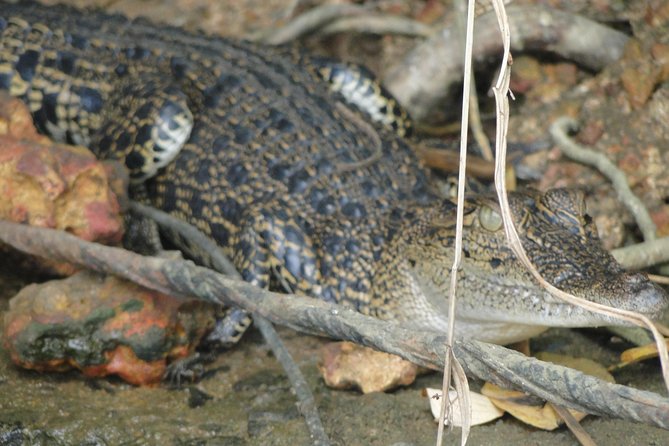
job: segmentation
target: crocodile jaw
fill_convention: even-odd
[[[404,324],[415,328],[446,333],[448,326],[448,312],[447,297],[440,287],[436,286],[432,281],[421,280],[420,275],[412,274],[405,270],[403,277],[411,298],[402,299],[403,305],[398,313],[401,317],[394,317]],[[471,339],[503,345],[527,339],[546,330],[549,326],[541,324],[528,324],[506,319],[506,316],[496,319],[494,315],[490,318],[479,317],[484,313],[470,314],[456,309],[455,333],[457,338]],[[532,321],[531,317],[523,320]]]
[[[455,332],[457,337],[471,339],[503,345],[531,338],[551,327],[593,327],[606,325],[625,326],[631,325],[619,319],[601,315],[567,303],[549,293],[537,285],[533,286],[509,278],[477,277],[464,266],[456,295],[456,319]],[[407,268],[404,276],[411,298],[403,300],[405,304],[402,309],[405,322],[419,328],[445,333],[448,328],[448,292],[447,281],[441,280],[435,282],[434,277],[426,277],[417,271]],[[651,319],[658,319],[667,306],[667,295],[661,288],[641,276],[632,280],[640,285],[634,290],[634,298],[630,302],[641,302],[639,306],[626,308],[627,310],[636,311]],[[486,287],[480,288],[475,300],[472,293],[483,283]],[[462,293],[466,290],[467,298],[463,299]],[[631,277],[637,274],[625,273]]]
[[[471,339],[501,345],[509,344],[525,340],[535,336],[547,330],[550,327],[538,325],[529,325],[511,322],[499,322],[488,320],[484,320],[470,319],[456,316],[455,332],[456,338],[465,339]],[[446,333],[448,326],[448,321],[440,314],[433,313],[431,317],[427,317],[422,320],[414,320],[410,322],[412,327],[442,333]]]

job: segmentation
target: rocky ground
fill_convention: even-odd
[[[147,444],[302,445],[310,442],[288,381],[254,329],[241,343],[214,363],[211,372],[200,383],[178,390],[156,387],[133,387],[115,378],[87,379],[77,372],[45,374],[17,369],[11,362],[7,351],[0,346],[0,445],[29,444]],[[518,99],[513,103],[510,140],[528,142],[547,139],[547,126],[562,113],[578,118],[582,127],[577,139],[605,154],[627,175],[632,188],[648,208],[661,236],[669,235],[669,146],[669,83],[669,8],[662,2],[564,2],[553,0],[542,3],[579,13],[621,29],[635,38],[627,47],[621,60],[596,74],[569,61],[538,54],[515,55],[513,88]],[[326,341],[283,329],[279,330],[314,391],[327,433],[337,445],[433,445],[437,429],[421,391],[425,386],[440,386],[440,377],[434,374],[421,377],[413,385],[391,392],[362,395],[355,391],[339,391],[326,388],[317,370],[318,351]],[[314,2],[283,1],[131,0],[99,3],[111,10],[133,16],[142,15],[192,29],[203,28],[209,32],[233,36],[245,36],[283,24]],[[630,213],[621,206],[607,180],[594,170],[564,159],[557,148],[550,147],[525,159],[526,169],[543,174],[535,184],[539,188],[580,185],[588,190],[589,206],[606,246],[612,248],[641,239]],[[417,42],[409,37],[340,34],[323,38],[311,37],[304,42],[309,48],[349,60],[363,61],[383,78],[384,70]],[[614,364],[626,344],[601,331],[552,330],[532,341],[532,349],[592,358],[606,365]],[[551,432],[540,431],[508,417],[473,429],[469,445],[572,445],[578,443],[565,427]],[[669,445],[669,432],[627,422],[588,417],[581,423],[599,445]],[[377,3],[385,13],[407,15],[430,25],[451,19],[450,2],[386,0]],[[666,394],[656,361],[647,361],[614,373],[618,383]],[[34,279],[28,270],[19,272],[12,262],[0,260],[0,317],[7,311],[9,298]],[[490,128],[489,101],[484,87],[481,91],[485,126]],[[459,440],[458,430],[449,436],[448,445]]]

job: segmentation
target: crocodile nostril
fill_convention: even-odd
[[[640,273],[631,273],[627,275],[627,279],[628,283],[633,284],[639,284],[644,282],[648,280],[646,276]]]
[[[634,299],[633,309],[653,318],[659,318],[664,310],[669,306],[669,295],[659,286],[649,281],[647,281],[634,295],[633,299]]]

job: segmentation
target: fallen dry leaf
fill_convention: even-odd
[[[548,404],[533,405],[528,402],[528,396],[522,392],[503,389],[491,383],[486,383],[482,389],[483,395],[489,397],[492,403],[499,408],[510,413],[511,415],[529,425],[546,430],[553,430],[560,426],[563,422],[562,420]],[[575,418],[579,420],[583,418],[585,414],[575,411],[571,411]]]
[[[470,399],[472,406],[472,410],[471,425],[473,426],[487,423],[501,417],[504,413],[504,411],[495,406],[488,397],[475,392],[470,392]],[[428,397],[431,411],[436,421],[438,421],[440,413],[442,389],[425,388]],[[449,390],[449,399],[451,403],[452,412],[452,424],[457,427],[461,427],[461,415],[460,406],[457,402],[457,394],[455,390]]]
[[[615,383],[615,379],[607,370],[604,366],[589,358],[579,358],[546,352],[539,352],[534,355],[537,359],[568,367],[598,378],[610,383]]]
[[[527,424],[545,430],[553,430],[563,424],[563,420],[550,405],[543,402],[537,403],[535,398],[531,397],[522,392],[503,389],[491,383],[486,383],[481,390],[482,394],[488,396],[494,405],[508,412],[513,416]],[[608,382],[615,382],[613,376],[600,364],[588,358],[576,358],[568,356],[544,352],[535,354],[538,359],[569,367],[597,377]],[[587,414],[570,409],[567,409],[577,421],[582,420]]]
[[[653,358],[658,356],[657,344],[653,343],[628,349],[622,352],[620,356],[621,363],[612,368],[620,368],[630,364]],[[665,341],[669,347],[669,339],[665,339]]]

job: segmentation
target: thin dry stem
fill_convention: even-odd
[[[442,386],[442,395],[448,395],[451,379],[451,370],[456,374],[461,373],[461,366],[455,366],[457,360],[454,356],[452,350],[455,327],[455,309],[457,282],[457,273],[461,265],[462,249],[462,238],[464,215],[464,199],[466,175],[466,162],[469,109],[471,86],[471,75],[475,0],[468,0],[465,40],[463,98],[462,104],[461,123],[460,155],[458,183],[455,246],[454,258],[450,278],[447,344],[447,353],[444,365],[444,376]],[[463,399],[468,398],[469,388],[463,371],[462,376],[456,379],[462,389],[457,389],[461,408],[462,420],[461,443],[465,445],[471,426],[471,405]],[[438,428],[437,446],[441,446],[443,441],[444,420],[448,417],[450,398],[442,398]]]
[[[548,403],[558,415],[562,418],[569,429],[582,446],[598,446],[594,440],[571,413],[565,408],[559,405]]]
[[[652,274],[648,274],[648,278],[652,281],[659,284],[665,285],[669,285],[669,276],[660,275]]]
[[[494,157],[490,143],[483,129],[478,102],[478,97],[474,80],[472,84],[470,100],[470,105],[471,109],[470,114],[472,135],[480,147],[482,158],[488,161],[493,161]]]

